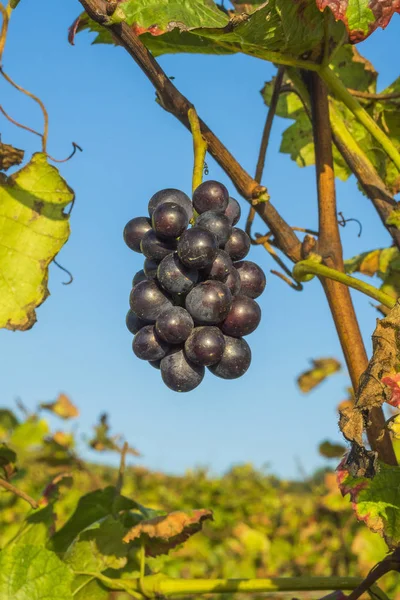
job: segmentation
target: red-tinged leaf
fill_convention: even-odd
[[[154,557],[163,554],[167,554],[169,550],[183,543],[190,537],[202,529],[202,525],[205,520],[213,519],[212,511],[204,509],[201,509],[186,513],[182,511],[173,512],[166,515],[144,520],[130,529],[123,539],[126,544],[135,540],[145,544],[146,555]]]
[[[400,13],[400,0],[316,0],[317,6],[322,12],[326,7],[330,8],[336,20],[343,21],[347,29],[351,43],[357,43],[363,41],[379,27],[384,28],[388,25],[394,13]]]
[[[383,377],[381,380],[382,383],[386,385],[391,389],[391,393],[390,398],[386,394],[386,399],[387,403],[396,408],[400,408],[400,372],[390,376]]]
[[[343,496],[349,494],[357,519],[364,522],[372,531],[381,534],[391,549],[398,547],[400,543],[400,468],[379,463],[379,469],[373,478],[357,477],[351,475],[347,466],[347,457],[345,457],[338,466],[337,473],[339,487]]]

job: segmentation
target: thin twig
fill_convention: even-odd
[[[270,103],[266,118],[265,124],[263,130],[255,175],[255,181],[260,183],[262,178],[266,157],[273,121],[276,111],[285,70],[282,66],[278,68]],[[252,205],[247,218],[245,230],[254,244],[254,242],[251,233],[251,229],[256,213],[255,209]]]
[[[359,597],[370,588],[383,576],[387,573],[393,570],[398,571],[400,566],[399,561],[391,556],[389,556],[375,566],[369,573],[362,583],[348,595],[347,600],[358,600]]]
[[[279,256],[271,245],[269,241],[264,241],[262,245],[269,254],[275,261],[283,270],[286,274],[286,276],[275,271],[270,271],[274,274],[280,277],[294,289],[297,291],[302,291],[303,287],[302,284],[294,279],[292,273]],[[266,236],[263,236],[265,240]]]
[[[14,119],[6,112],[4,108],[0,105],[0,111],[10,122],[18,127],[38,136],[43,139],[43,134],[42,134],[27,126],[20,123]]]
[[[70,271],[57,262],[54,258],[53,261],[53,263],[61,270],[65,272],[70,278],[70,280],[66,282],[62,282],[63,285],[70,285],[73,281],[73,276]]]
[[[293,289],[297,291],[301,291],[303,290],[303,286],[300,282],[296,282],[292,279],[281,273],[275,270],[270,270],[271,273],[280,278],[286,283]]]
[[[190,108],[188,112],[188,117],[191,129],[193,140],[194,164],[193,168],[192,189],[193,192],[202,182],[205,162],[205,158],[207,150],[207,143],[201,132],[199,120],[195,108]]]
[[[26,501],[33,509],[37,509],[39,505],[36,501],[23,491],[17,488],[13,485],[7,481],[1,478],[0,479],[0,486],[10,492]]]
[[[382,101],[388,101],[398,99],[400,99],[400,92],[388,93],[389,94],[377,93],[371,93],[352,89],[348,88],[348,90],[353,96],[364,99]]]
[[[48,135],[48,113],[46,108],[43,102],[36,96],[32,93],[17,84],[13,81],[9,75],[7,75],[0,64],[0,72],[3,77],[14,87],[19,91],[32,99],[39,104],[43,114],[44,120],[44,128],[42,138],[42,149],[45,154],[46,152],[47,143]]]
[[[294,231],[303,232],[318,237],[319,233],[320,232],[311,229],[305,228],[296,227],[292,227],[293,232]]]

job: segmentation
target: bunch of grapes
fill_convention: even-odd
[[[165,189],[158,192],[150,199],[148,207],[150,217],[136,217],[128,222],[124,230],[124,239],[129,248],[145,256],[143,270],[138,271],[133,278],[129,310],[126,319],[127,328],[134,335],[133,351],[139,359],[149,361],[151,365],[160,370],[163,381],[172,390],[182,392],[192,391],[203,381],[206,366],[216,376],[226,379],[234,379],[242,376],[248,369],[251,361],[251,350],[244,338],[256,329],[261,319],[261,310],[255,299],[263,293],[266,283],[265,275],[259,266],[250,261],[244,260],[250,249],[250,237],[242,230],[235,227],[240,217],[240,207],[237,201],[230,197],[225,186],[215,181],[205,181],[193,192],[193,203],[184,192],[174,189]]]

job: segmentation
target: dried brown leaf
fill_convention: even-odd
[[[127,543],[137,540],[145,544],[146,555],[151,556],[155,556],[168,553],[169,550],[183,543],[190,537],[202,529],[202,525],[204,521],[213,519],[212,511],[205,509],[198,509],[188,513],[181,511],[173,512],[166,515],[144,520],[130,529],[122,540]]]
[[[311,361],[313,366],[310,370],[304,372],[298,377],[297,382],[302,392],[307,393],[313,389],[322,382],[325,378],[341,369],[341,364],[336,359],[330,358],[322,358],[320,359],[314,359]]]
[[[16,166],[22,163],[24,156],[24,151],[13,147],[13,146],[6,144],[0,142],[0,170],[7,171],[11,167]]]
[[[74,418],[79,416],[79,411],[78,409],[65,394],[60,394],[54,402],[50,403],[44,403],[40,404],[40,408],[51,411],[52,412],[63,419],[67,419]]]

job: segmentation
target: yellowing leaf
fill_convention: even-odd
[[[173,512],[166,515],[144,520],[130,529],[123,539],[125,543],[137,540],[145,544],[146,554],[153,557],[162,554],[166,554],[171,549],[183,543],[191,536],[201,530],[203,522],[209,519],[213,520],[212,511],[204,509],[194,510],[189,514],[182,511]]]
[[[50,295],[47,286],[48,266],[69,237],[69,226],[68,217],[62,209],[74,199],[74,194],[61,177],[57,169],[49,164],[45,154],[39,153],[34,155],[28,164],[10,177],[0,174],[0,327],[15,330],[25,330],[31,328],[36,320],[35,309]]]
[[[302,392],[306,393],[312,390],[318,385],[327,377],[341,369],[341,364],[336,359],[330,358],[323,358],[321,359],[316,359],[311,361],[313,366],[310,370],[304,372],[298,377],[297,382]]]
[[[65,394],[60,394],[54,403],[44,403],[40,404],[40,408],[48,410],[54,413],[60,417],[64,419],[74,418],[79,416],[79,411],[78,409]]]

